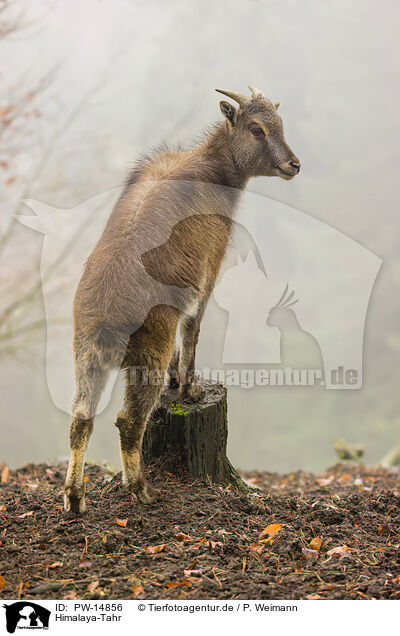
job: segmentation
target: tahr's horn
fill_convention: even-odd
[[[251,93],[253,98],[258,97],[264,97],[263,93],[259,89],[249,85],[248,87]]]
[[[250,97],[240,93],[233,91],[228,91],[220,89],[214,89],[218,92],[225,95],[230,98],[234,100],[242,107],[244,107],[251,99]]]

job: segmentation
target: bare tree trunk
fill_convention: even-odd
[[[198,403],[192,404],[180,401],[178,391],[174,389],[167,389],[162,395],[160,404],[147,427],[143,444],[145,461],[150,463],[156,461],[159,466],[168,471],[185,475],[190,478],[211,479],[212,482],[226,485],[231,484],[242,490],[248,490],[252,487],[247,485],[230,463],[226,455],[227,433],[227,391],[223,386],[202,381],[205,393]]]

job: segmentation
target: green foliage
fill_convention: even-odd
[[[170,404],[170,408],[174,414],[180,415],[183,416],[187,416],[189,412],[189,411],[183,408],[179,403],[174,402]]]

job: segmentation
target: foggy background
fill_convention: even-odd
[[[12,467],[68,454],[69,417],[53,405],[46,381],[46,332],[40,288],[40,259],[44,236],[11,220],[13,214],[31,214],[21,199],[36,199],[59,209],[74,208],[83,201],[122,184],[134,158],[157,143],[187,144],[220,118],[216,87],[246,92],[248,83],[258,87],[271,99],[280,100],[287,141],[302,162],[301,174],[291,182],[261,177],[250,182],[249,191],[284,203],[330,225],[384,260],[370,299],[365,331],[363,387],[355,392],[262,387],[229,390],[229,457],[239,468],[287,471],[298,469],[321,470],[335,461],[331,440],[340,437],[365,445],[367,463],[374,463],[400,438],[398,394],[400,337],[398,328],[400,271],[398,204],[399,66],[398,7],[395,2],[364,1],[333,0],[329,5],[310,0],[299,3],[291,0],[191,1],[57,1],[44,0],[36,3],[11,2],[3,21],[11,30],[0,29],[1,90],[0,113],[0,180],[1,186],[0,296],[1,459]],[[113,423],[121,401],[121,386],[116,386],[111,403],[97,419],[87,457],[120,466],[118,436]],[[200,365],[212,360],[226,328],[226,314],[212,297],[202,328],[199,350]]]

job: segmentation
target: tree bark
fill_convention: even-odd
[[[205,392],[199,402],[193,404],[181,401],[177,389],[166,389],[161,397],[160,404],[149,421],[143,442],[144,460],[149,463],[156,463],[162,469],[194,479],[208,479],[215,483],[226,485],[230,484],[242,490],[248,490],[252,488],[245,483],[226,457],[226,449],[228,429],[227,424],[227,391],[222,385],[201,381]]]

